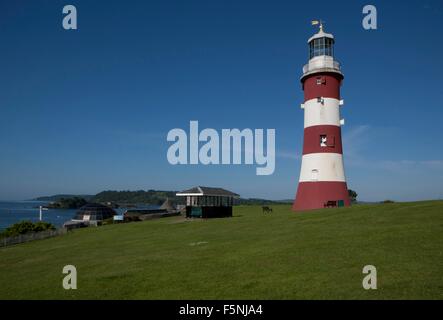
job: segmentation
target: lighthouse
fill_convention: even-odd
[[[302,87],[304,92],[304,102],[300,105],[304,112],[304,135],[301,168],[298,187],[293,207],[293,211],[302,211],[330,207],[350,206],[350,201],[345,176],[341,132],[341,128],[345,120],[340,118],[340,109],[344,104],[340,94],[340,88],[344,77],[339,62],[334,59],[334,35],[324,32],[322,23],[314,20],[313,24],[319,24],[319,31],[308,40],[309,50],[309,61],[303,68],[303,74],[301,78]]]

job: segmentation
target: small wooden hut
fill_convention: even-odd
[[[186,217],[211,218],[228,217],[232,217],[232,207],[234,202],[234,198],[238,198],[239,195],[230,191],[220,188],[216,188],[199,186],[178,193],[175,195],[186,197]]]

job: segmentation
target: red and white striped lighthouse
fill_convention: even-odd
[[[340,108],[343,104],[340,95],[340,87],[344,77],[340,69],[340,65],[334,58],[334,35],[324,32],[322,24],[319,22],[320,28],[318,32],[308,40],[309,48],[309,62],[304,66],[301,81],[304,92],[304,102],[301,106],[304,111],[304,133],[303,152],[299,182],[296,197],[292,210],[299,211],[338,206],[349,206],[350,204],[344,169],[341,130],[344,120],[340,119]]]

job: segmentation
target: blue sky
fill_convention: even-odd
[[[303,129],[303,113],[299,106],[303,99],[299,79],[302,67],[307,61],[307,40],[316,30],[309,23],[314,17],[326,20],[326,30],[336,36],[336,58],[341,62],[345,78],[342,93],[345,103],[342,115],[347,122],[343,128],[345,168],[349,187],[357,191],[361,200],[417,200],[443,197],[443,148],[441,143],[443,112],[443,43],[440,39],[443,5],[441,1],[303,1],[32,1],[0,1],[0,200],[24,199],[56,193],[94,193],[104,190],[166,189],[179,190],[196,185],[221,186],[247,197],[286,199],[294,197],[299,176]],[[276,170],[272,176],[255,176],[255,166],[171,166],[166,159],[168,131],[174,128],[188,129],[190,120],[198,120],[201,128],[213,128],[219,131],[224,128],[276,128]],[[67,4],[76,5],[78,12],[78,31],[62,30],[62,7]],[[362,9],[365,4],[374,4],[378,11],[378,30],[368,31],[362,28]]]

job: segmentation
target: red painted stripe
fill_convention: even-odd
[[[337,153],[342,154],[343,152],[342,148],[341,127],[337,126],[329,125],[319,125],[305,128],[304,132],[303,155],[313,153]],[[327,139],[327,146],[323,147],[320,144],[320,136],[325,135]]]
[[[305,101],[319,97],[334,98],[340,100],[340,90],[341,82],[343,78],[340,74],[332,73],[315,73],[317,74],[310,75],[303,80],[303,84],[304,96]],[[317,78],[322,83],[317,85]]]
[[[343,200],[345,206],[350,206],[350,201],[346,182],[331,182],[321,181],[319,182],[301,182],[299,183],[295,201],[292,208],[295,211],[302,211],[325,208],[325,205],[330,201],[336,201],[336,205],[338,206],[338,200]]]

